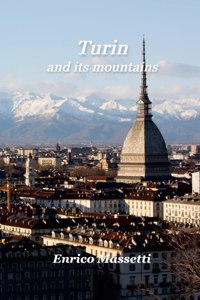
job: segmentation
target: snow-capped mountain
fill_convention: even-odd
[[[200,100],[198,99],[183,99],[181,100],[176,100],[171,102],[169,101],[164,101],[161,103],[154,106],[154,111],[160,114],[164,115],[168,118],[169,116],[173,117],[177,119],[187,120],[196,118],[200,116]]]
[[[128,108],[120,104],[114,100],[109,100],[111,101],[108,101],[102,104],[100,107],[102,110],[112,111],[116,111],[123,112],[128,110]]]
[[[72,143],[87,142],[91,140],[98,142],[121,143],[134,120],[137,108],[135,99],[103,99],[94,94],[87,97],[79,97],[75,98],[61,97],[49,94],[43,95],[27,92],[14,92],[10,93],[0,92],[0,144],[33,143],[55,142],[68,143]],[[200,142],[200,134],[198,130],[200,123],[200,99],[178,99],[173,101],[161,100],[153,102],[153,109],[154,121],[160,128],[167,142]]]

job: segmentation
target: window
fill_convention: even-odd
[[[168,294],[168,292],[167,288],[162,288],[162,293],[164,294]]]
[[[153,270],[155,271],[159,271],[159,263],[153,263]]]
[[[167,253],[162,253],[162,257],[163,259],[167,259]]]
[[[86,287],[89,288],[90,286],[90,281],[87,280],[86,283]],[[111,276],[112,276],[112,275],[111,274]]]
[[[167,276],[168,275],[164,274],[162,276],[163,283],[166,283],[167,281]]]
[[[135,264],[130,264],[129,267],[129,271],[135,271]]]
[[[91,295],[90,292],[86,292],[86,298],[84,299],[91,299]]]
[[[17,270],[17,263],[13,263],[12,266],[12,270]]]
[[[134,285],[135,283],[135,276],[130,276],[130,285]]]
[[[149,282],[149,275],[146,275],[145,278],[145,284],[148,284]]]
[[[144,265],[144,270],[150,270],[150,264],[146,263]]]
[[[30,277],[30,272],[25,272],[24,275],[25,279],[29,279]]]
[[[172,282],[175,282],[176,280],[176,279],[175,275],[172,275]]]
[[[8,292],[13,292],[13,285],[9,284],[8,285]]]
[[[113,263],[109,263],[109,268],[112,269],[113,269]]]
[[[21,292],[21,284],[17,284],[16,288],[18,292]]]
[[[70,293],[70,300],[74,300],[74,293]]]
[[[36,283],[34,283],[33,288],[34,291],[37,291],[38,289],[38,284]],[[37,295],[36,294],[36,296],[37,296]]]
[[[64,275],[64,270],[59,270],[58,273],[59,278],[60,277]]]
[[[158,284],[158,276],[154,276],[154,284]]]
[[[47,282],[43,282],[42,287],[43,290],[47,290],[48,286],[47,288]]]
[[[166,263],[162,263],[162,269],[167,269],[167,264]]]
[[[153,258],[158,258],[158,253],[153,253]]]
[[[30,284],[25,284],[25,291],[29,291],[30,289]]]
[[[13,278],[13,273],[8,273],[8,280],[12,280]]]
[[[37,262],[37,267],[42,268],[43,266],[43,262]]]

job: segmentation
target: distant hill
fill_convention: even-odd
[[[75,98],[61,97],[49,94],[44,95],[28,92],[0,92],[0,144],[5,144],[49,143],[59,142],[64,143],[87,143],[91,140],[98,143],[112,143],[121,144],[128,130],[135,119],[136,111],[136,99],[114,99],[106,100],[101,98],[96,95],[91,95],[86,98]],[[164,136],[167,143],[180,142],[200,143],[200,99],[181,99],[169,101],[160,100],[153,103],[153,120],[159,127]]]

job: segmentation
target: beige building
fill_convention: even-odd
[[[28,157],[31,153],[32,156],[34,156],[38,154],[38,149],[34,149],[28,148],[18,147],[20,148],[15,148],[18,154],[19,155]]]
[[[2,160],[5,165],[10,165],[19,166],[23,165],[26,161],[26,158],[18,155],[10,155],[6,156],[2,156]]]
[[[60,168],[61,166],[61,158],[59,157],[38,157],[38,165],[42,167],[47,167]]]
[[[199,154],[200,152],[200,145],[198,145],[194,144],[196,145],[191,145],[191,152],[190,150],[191,154]]]
[[[153,193],[149,193],[149,194],[148,198],[142,199],[141,197],[133,196],[125,199],[126,206],[128,207],[128,214],[138,216],[158,217],[161,218],[163,217],[163,202],[158,200],[156,202],[155,196]]]
[[[149,186],[148,188],[144,182],[143,185],[139,185],[137,186],[133,189],[132,190],[128,189],[125,193],[124,197],[125,205],[128,214],[138,216],[156,217],[163,218],[163,201],[165,201],[166,197],[167,194],[168,196],[168,192],[165,187],[153,186]]]
[[[176,197],[172,199],[169,199],[163,202],[163,219],[169,221],[187,224],[191,224],[196,226],[200,226],[200,195],[197,195],[187,194],[181,197]]]

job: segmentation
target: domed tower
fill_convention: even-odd
[[[168,155],[164,139],[158,128],[152,120],[151,106],[151,102],[148,97],[146,79],[145,45],[145,41],[143,38],[142,64],[143,66],[141,80],[141,90],[139,99],[137,102],[137,115],[136,120],[126,136],[122,149],[118,171],[117,182],[125,182],[129,183],[144,180],[160,180],[170,178]]]

